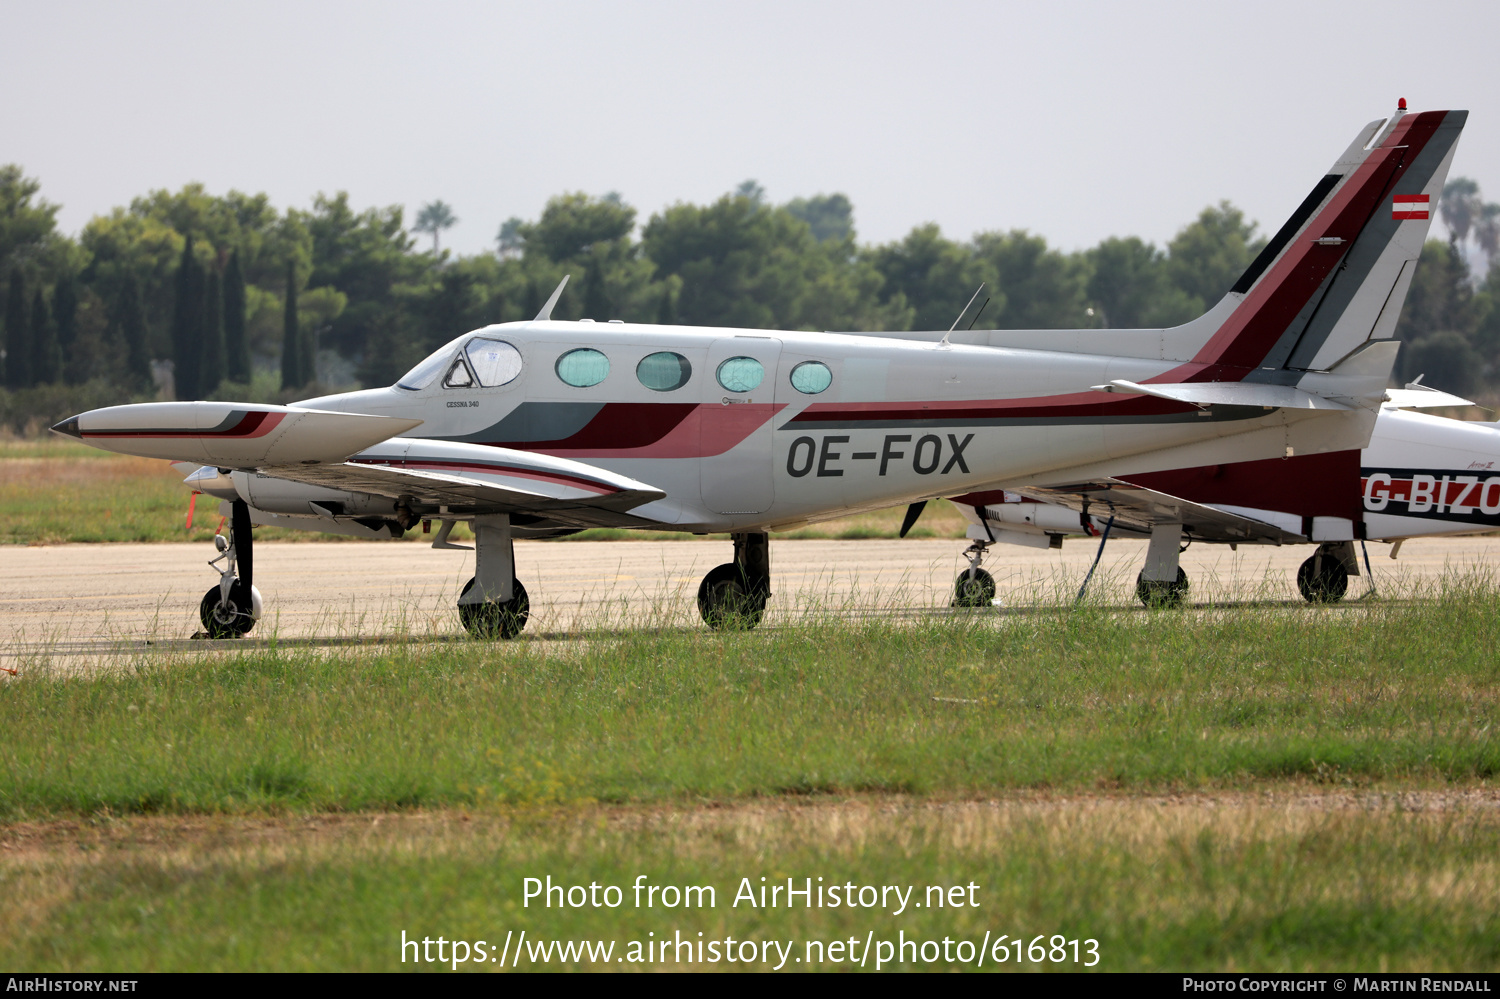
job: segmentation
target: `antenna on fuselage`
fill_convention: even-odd
[[[534,321],[546,321],[551,319],[551,313],[569,279],[570,275],[565,275],[536,316]]]
[[[951,334],[971,306],[985,286],[983,281],[968,302],[956,317],[950,329],[941,340],[939,346],[943,347],[947,347],[951,346],[949,339]],[[978,317],[976,314],[976,321]]]

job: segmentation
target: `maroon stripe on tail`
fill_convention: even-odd
[[[1404,166],[1413,162],[1446,118],[1447,111],[1416,114],[1411,121],[1397,127],[1382,146],[1367,157],[1324,210],[1312,220],[1299,241],[1292,243],[1277,263],[1191,361],[1149,379],[1148,383],[1238,381],[1254,368],[1259,367],[1326,278],[1341,263],[1371,217],[1380,209]],[[1319,246],[1312,240],[1326,236],[1342,238],[1343,246]]]

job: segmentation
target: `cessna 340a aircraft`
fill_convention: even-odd
[[[1410,412],[1405,409],[1470,405],[1469,401],[1413,383],[1402,390],[1390,390],[1367,448],[1118,476],[1088,482],[1032,488],[1025,493],[992,490],[953,498],[970,523],[970,569],[959,576],[954,601],[958,606],[988,606],[995,594],[995,580],[979,566],[986,548],[994,542],[1057,548],[1068,535],[1099,538],[1100,552],[1111,537],[1150,537],[1146,564],[1137,579],[1137,595],[1146,605],[1178,603],[1190,582],[1178,563],[1183,541],[1241,545],[1317,544],[1317,550],[1298,568],[1297,585],[1307,601],[1328,602],[1343,599],[1350,577],[1361,575],[1356,541],[1393,541],[1392,558],[1404,540],[1428,536],[1471,535],[1500,532],[1500,424],[1459,421]],[[902,534],[915,523],[921,507],[910,509]]]
[[[433,546],[445,547],[454,522],[469,522],[476,536],[476,574],[457,599],[460,619],[475,635],[515,636],[528,618],[528,596],[514,573],[513,539],[554,537],[596,526],[732,534],[734,559],[708,572],[697,591],[700,612],[711,627],[755,624],[770,594],[769,532],[853,512],[947,496],[1301,454],[1358,450],[1368,442],[1399,345],[1391,340],[1467,111],[1406,112],[1404,100],[1394,116],[1367,124],[1227,295],[1202,317],[1173,329],[899,333],[834,334],[551,320],[561,285],[533,321],[485,327],[443,345],[392,386],[327,396],[288,406],[168,401],[108,408],[74,416],[53,428],[104,449],[197,464],[187,483],[230,504],[232,531],[222,545],[221,580],[202,599],[201,616],[211,636],[245,633],[260,613],[252,575],[252,525],[269,523],[376,537],[395,536],[425,519],[440,523]]]

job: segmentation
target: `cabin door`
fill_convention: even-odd
[[[700,484],[702,500],[710,510],[722,514],[757,514],[769,509],[775,497],[772,461],[774,394],[777,385],[781,341],[771,336],[739,335],[717,340],[711,343],[702,380],[700,435]]]

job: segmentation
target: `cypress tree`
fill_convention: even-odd
[[[126,382],[133,391],[144,391],[150,388],[153,382],[150,361],[146,346],[146,323],[139,284],[132,274],[124,280],[116,305],[115,323],[125,344]]]
[[[55,326],[42,289],[38,287],[34,294],[31,315],[32,351],[32,384],[53,384],[60,380],[62,360]]]
[[[22,388],[31,384],[31,331],[27,321],[24,280],[19,268],[14,268],[10,276],[5,315],[6,349],[5,385],[11,388]]]
[[[246,294],[244,277],[236,251],[231,254],[225,271],[223,289],[224,329],[226,360],[226,375],[229,381],[241,384],[249,384],[252,376],[251,359],[246,328]]]
[[[299,369],[304,385],[317,381],[316,359],[319,339],[319,330],[313,326],[299,331],[299,343],[302,353]]]
[[[75,277],[71,271],[67,271],[57,280],[53,294],[53,316],[62,358],[62,377],[69,385],[84,382],[89,360],[77,355],[77,289]]]
[[[607,320],[612,309],[604,286],[603,269],[601,263],[595,262],[588,267],[585,275],[584,300],[584,312],[586,317],[602,322]]]
[[[670,286],[664,286],[659,304],[656,322],[660,325],[676,325],[676,317],[675,304]]]
[[[286,271],[286,289],[284,307],[284,322],[281,367],[282,371],[282,389],[300,388],[305,382],[301,368],[303,354],[300,341],[298,316],[296,278],[294,261],[288,260]]]
[[[192,236],[187,236],[176,279],[176,294],[172,330],[175,396],[180,400],[195,400],[201,396],[199,379],[203,347],[202,342],[203,288],[202,275],[193,252]]]
[[[221,278],[217,268],[210,268],[206,274],[204,304],[202,365],[200,373],[200,391],[203,396],[211,395],[223,381],[225,376],[225,336],[223,324],[223,299]]]

